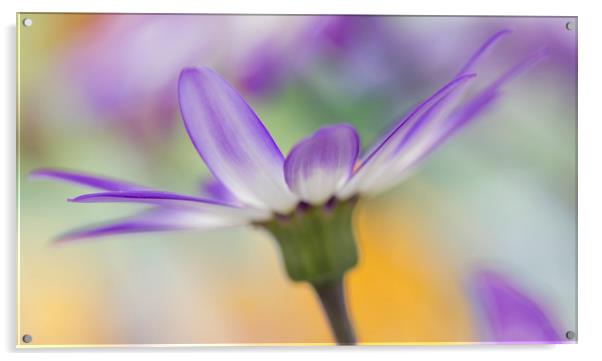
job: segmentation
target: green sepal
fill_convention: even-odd
[[[290,278],[295,281],[306,281],[316,285],[341,279],[345,272],[356,265],[358,260],[357,249],[352,226],[352,215],[355,204],[355,199],[343,202],[339,202],[329,207],[318,206],[299,209],[286,216],[279,217],[263,224],[273,235],[279,245],[286,270]]]

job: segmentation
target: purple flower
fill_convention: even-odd
[[[81,94],[84,102],[92,111],[105,119],[126,125],[139,133],[144,127],[144,122],[160,124],[173,117],[177,108],[177,100],[175,96],[177,75],[182,67],[197,63],[202,56],[209,51],[211,37],[205,35],[215,27],[216,19],[191,16],[161,15],[114,15],[112,16],[101,16],[88,35],[81,41],[75,42],[70,50],[70,55],[62,65],[62,70]],[[186,34],[198,34],[193,42],[186,40]],[[160,62],[155,60],[161,58]]]
[[[346,124],[337,124],[324,127],[297,143],[285,157],[259,118],[239,93],[225,80],[209,68],[186,68],[179,74],[178,89],[180,111],[189,137],[214,178],[202,187],[204,197],[185,195],[157,190],[133,184],[57,170],[37,170],[33,176],[53,178],[98,188],[101,192],[81,195],[69,200],[78,203],[140,203],[153,206],[146,211],[108,225],[68,233],[60,239],[70,240],[124,233],[256,225],[270,232],[280,247],[284,265],[290,280],[307,282],[312,285],[330,322],[332,332],[338,344],[355,344],[355,334],[346,310],[343,279],[346,272],[357,264],[357,250],[351,224],[352,214],[357,198],[382,191],[398,183],[428,154],[456,131],[479,115],[497,99],[502,85],[542,57],[543,52],[537,52],[526,60],[487,81],[480,81],[475,69],[485,51],[509,31],[500,31],[487,40],[466,63],[455,77],[422,102],[395,124],[392,130],[363,156],[359,156],[359,138],[355,128]]]
[[[304,29],[309,20],[303,17],[292,21],[286,17],[206,16],[198,16],[129,14],[131,15],[98,15],[86,31],[86,36],[74,40],[66,50],[67,56],[59,64],[58,70],[71,84],[87,110],[100,119],[120,125],[135,135],[134,139],[144,138],[153,135],[152,128],[168,129],[177,112],[177,78],[182,68],[199,64],[214,64],[235,77],[243,88],[257,89],[267,87],[273,77],[268,75],[283,62],[281,44],[291,44],[299,28]],[[290,35],[282,28],[285,21]],[[154,132],[160,136],[164,132]]]
[[[476,299],[482,311],[489,330],[489,340],[497,342],[543,342],[556,343],[562,340],[560,335],[542,308],[532,299],[516,287],[508,280],[499,274],[488,271],[479,271],[474,279]]]
[[[508,31],[500,31],[487,40],[468,61],[454,78],[432,94],[401,119],[391,131],[367,153],[359,158],[359,138],[354,128],[343,123],[324,127],[297,143],[285,158],[254,111],[230,84],[209,68],[187,68],[181,72],[178,85],[180,111],[187,131],[195,147],[217,182],[208,188],[207,197],[182,195],[90,176],[55,170],[41,170],[34,172],[33,176],[59,179],[96,188],[103,192],[82,195],[69,200],[76,203],[115,202],[144,203],[154,207],[150,210],[107,226],[69,233],[62,240],[84,238],[122,233],[165,230],[196,229],[264,223],[277,216],[286,216],[301,206],[320,207],[383,191],[395,185],[428,154],[450,136],[485,110],[497,98],[503,85],[521,71],[541,58],[544,52],[540,51],[484,84],[474,71],[483,54]]]
[[[315,71],[321,68],[328,73],[329,77],[321,77],[319,82],[304,82],[318,88],[326,86],[348,97],[357,97],[378,91],[382,96],[399,97],[399,88],[410,89],[418,76],[416,61],[406,54],[405,49],[411,46],[405,37],[381,17],[344,15],[346,16],[322,16],[308,17],[294,28],[293,35],[284,38],[279,32],[273,34],[244,55],[237,70],[233,72],[241,89],[246,92],[262,95],[275,92],[290,80],[307,75],[308,70]]]

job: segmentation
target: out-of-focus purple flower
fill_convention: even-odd
[[[332,88],[349,96],[362,96],[376,89],[385,94],[397,89],[392,96],[398,96],[397,90],[402,87],[411,87],[421,74],[415,57],[407,56],[407,39],[381,17],[373,16],[319,16],[311,17],[297,26],[294,33],[284,40],[279,33],[273,34],[260,44],[246,54],[237,71],[237,83],[243,91],[258,94],[274,92],[289,81],[308,73],[308,69],[316,70],[322,68],[328,72],[328,78],[320,77],[319,82],[329,82],[323,85]]]
[[[421,64],[415,56],[410,56],[410,52],[420,54],[421,48],[428,45],[417,46],[402,32],[391,26],[390,18],[384,18],[376,16],[328,16],[315,19],[315,26],[320,30],[307,34],[308,44],[314,44],[314,61],[325,66],[330,74],[334,73],[332,78],[338,83],[337,89],[353,96],[364,96],[375,91],[398,98],[402,92],[408,89],[415,89],[416,83],[426,74],[424,64],[429,59],[423,59]]]
[[[227,59],[222,59],[227,73],[233,77],[234,84],[244,93],[262,96],[275,92],[286,82],[293,79],[304,69],[315,54],[316,46],[314,39],[306,36],[307,32],[316,32],[315,17],[311,16],[294,17],[276,17],[269,16],[260,18],[262,26],[257,26],[256,21],[248,23],[237,21],[230,36],[238,39],[237,43],[238,51],[230,52]],[[252,38],[249,38],[249,28],[253,28]]]
[[[550,319],[540,305],[500,274],[489,271],[481,271],[476,274],[474,281],[474,288],[477,304],[481,308],[485,323],[488,327],[489,335],[484,341],[522,343],[520,342],[555,343],[562,341],[561,336]]]
[[[177,76],[181,68],[195,64],[208,52],[211,44],[211,34],[216,23],[216,18],[203,16],[151,15],[114,15],[101,17],[89,30],[89,35],[72,45],[67,62],[63,64],[67,77],[81,94],[83,102],[102,119],[117,122],[138,132],[145,124],[156,125],[165,124],[167,120],[175,118],[177,107]]]
[[[574,48],[574,32],[567,31],[564,26],[568,19],[556,18],[505,18],[501,19],[472,17],[464,18],[443,18],[435,23],[419,18],[407,17],[347,16],[313,16],[296,28],[296,35],[284,39],[276,32],[246,54],[234,74],[237,84],[243,91],[260,95],[276,91],[293,80],[303,78],[302,82],[328,94],[333,90],[345,97],[366,97],[376,93],[379,97],[388,99],[394,110],[400,99],[407,98],[431,85],[423,80],[428,76],[436,78],[454,70],[448,67],[457,60],[461,61],[465,55],[467,40],[477,39],[479,34],[494,31],[502,26],[522,34],[510,43],[503,45],[497,60],[491,62],[490,66],[495,67],[511,58],[543,45],[550,51],[549,61],[545,65],[552,73],[560,75],[573,74],[576,63]],[[308,80],[307,73],[312,73],[312,78]]]
[[[145,137],[144,131],[152,133],[155,128],[164,129],[177,118],[177,79],[181,69],[191,66],[217,64],[224,70],[235,77],[238,84],[251,91],[266,87],[281,67],[285,59],[281,55],[284,44],[290,44],[309,19],[301,17],[287,21],[287,30],[277,32],[273,29],[282,28],[285,17],[252,17],[183,15],[112,15],[101,16],[87,28],[85,37],[77,38],[66,50],[66,60],[60,63],[61,74],[70,82],[85,106],[95,117],[123,126],[138,138]],[[273,38],[274,32],[279,36]]]
[[[252,50],[245,59],[246,63],[240,67],[238,83],[240,87],[246,91],[257,94],[263,93],[271,89],[275,88],[277,83],[281,82],[281,79],[284,75],[286,68],[284,58],[268,41]]]
[[[40,170],[32,175],[54,178],[82,184],[103,190],[103,192],[83,195],[69,200],[78,203],[111,202],[128,202],[143,203],[155,206],[160,214],[145,212],[125,221],[128,227],[102,227],[97,231],[76,232],[66,236],[70,239],[120,233],[126,228],[128,232],[139,231],[259,224],[290,214],[296,209],[306,209],[308,205],[332,210],[333,204],[344,203],[359,196],[380,192],[396,184],[429,153],[451,135],[486,109],[498,96],[503,85],[521,71],[541,58],[543,53],[539,52],[484,83],[474,72],[484,53],[508,31],[500,31],[486,41],[468,61],[457,75],[397,122],[395,127],[367,153],[359,157],[359,138],[354,128],[345,123],[324,127],[295,145],[285,158],[267,130],[251,108],[235,89],[216,73],[208,68],[187,68],[181,72],[179,80],[179,104],[185,127],[199,154],[218,182],[221,190],[209,189],[210,199],[153,190],[143,187],[131,189],[115,189],[113,181],[58,171]],[[160,222],[156,229],[150,227],[158,218]]]

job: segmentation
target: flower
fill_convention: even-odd
[[[230,84],[209,68],[185,68],[180,75],[178,85],[180,111],[188,134],[198,153],[215,178],[205,189],[206,197],[172,193],[123,182],[58,170],[44,169],[33,172],[33,176],[58,179],[97,188],[102,192],[81,195],[69,200],[76,203],[121,202],[150,204],[152,209],[108,225],[69,233],[60,238],[64,241],[123,233],[239,226],[252,224],[264,228],[273,234],[281,249],[286,270],[292,280],[309,282],[317,290],[338,342],[353,343],[355,339],[344,309],[342,282],[345,272],[357,264],[357,252],[351,224],[352,210],[358,198],[386,190],[396,184],[436,147],[490,106],[500,93],[501,86],[543,56],[540,51],[488,82],[479,82],[475,69],[483,54],[508,31],[503,30],[490,37],[467,62],[456,76],[402,118],[390,132],[363,156],[359,158],[359,137],[354,128],[346,124],[337,124],[324,127],[297,143],[285,157],[254,111]]]
[[[143,122],[159,125],[172,117],[177,107],[177,100],[175,96],[177,74],[182,67],[196,63],[200,57],[209,51],[210,39],[206,34],[212,31],[216,21],[211,18],[200,19],[193,17],[166,15],[160,16],[143,14],[123,16],[101,16],[90,30],[88,35],[80,41],[75,41],[68,50],[71,54],[60,64],[61,71],[78,91],[83,103],[93,112],[104,119],[116,122],[125,126],[131,126],[139,132]],[[199,34],[194,42],[186,41],[184,34]],[[162,57],[162,61],[156,62],[157,57]],[[88,41],[92,37],[94,41]]]
[[[561,341],[561,337],[544,311],[537,303],[517,288],[508,280],[501,275],[490,271],[483,270],[476,273],[474,283],[476,300],[483,312],[484,317],[489,329],[489,336],[492,341],[499,342],[548,342],[555,343]]]
[[[251,60],[259,53],[266,59],[278,48],[277,44],[288,40],[287,31],[282,31],[282,25],[286,20],[290,33],[296,34],[298,28],[305,28],[309,20],[301,18],[293,22],[289,19],[276,17],[255,19],[251,17],[206,15],[184,16],[169,14],[133,14],[96,16],[83,38],[75,38],[66,51],[68,55],[58,65],[60,74],[70,81],[85,108],[98,119],[120,125],[140,139],[143,131],[152,126],[162,129],[169,129],[177,109],[177,77],[183,67],[198,64],[218,64],[227,72],[239,79],[242,86],[259,81],[246,69],[255,69],[260,65],[263,74],[268,74],[263,61]],[[268,36],[278,28],[278,39]],[[216,42],[216,34],[221,38]]]

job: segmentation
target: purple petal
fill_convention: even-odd
[[[109,191],[124,191],[149,189],[146,187],[122,181],[113,180],[108,178],[100,177],[73,172],[55,169],[38,169],[38,170],[31,172],[29,176],[34,179],[39,178],[43,178],[54,179],[72,183],[91,187]]]
[[[467,124],[488,108],[498,96],[500,87],[531,66],[535,64],[545,56],[545,51],[540,50],[483,87],[470,99],[462,104],[457,103],[461,99],[460,84],[454,88],[455,92],[450,91],[435,98],[430,102],[426,101],[394,130],[395,131],[384,140],[366,160],[373,163],[364,171],[362,166],[341,193],[341,197],[349,197],[355,192],[380,192],[399,182],[416,164],[463,126]],[[487,48],[508,31],[502,31],[490,38],[469,61],[462,70],[471,68]]]
[[[208,68],[188,68],[181,73],[179,83],[179,96],[181,113],[188,133],[198,152],[215,177],[221,182],[241,201],[252,206],[271,209],[280,212],[287,212],[293,208],[297,201],[286,185],[283,174],[283,165],[284,159],[279,149],[264,126],[246,102],[225,80]]]
[[[234,205],[239,203],[235,196],[219,181],[213,178],[210,178],[203,180],[200,191],[202,195],[210,199],[225,203]]]
[[[70,232],[58,237],[57,242],[62,242],[113,235],[120,234],[165,231],[170,231],[196,229],[207,229],[228,226],[234,226],[242,223],[221,218],[209,216],[196,212],[189,212],[178,210],[158,208],[152,210],[143,212],[131,217],[126,218],[107,224],[95,227],[87,228]]]
[[[512,67],[488,85],[469,100],[459,107],[446,119],[445,124],[440,130],[430,145],[412,162],[411,166],[423,159],[452,135],[460,129],[475,119],[480,114],[491,106],[498,98],[500,94],[500,88],[508,82],[529,69],[547,56],[547,49],[539,49],[522,61]]]
[[[476,296],[480,306],[483,310],[485,318],[490,328],[492,341],[501,342],[560,342],[561,338],[550,320],[541,307],[533,300],[500,275],[492,272],[482,271],[477,274],[475,282]]]
[[[369,163],[372,158],[384,154],[388,150],[394,150],[388,147],[395,145],[395,149],[399,150],[398,144],[405,136],[407,132],[411,129],[411,125],[422,119],[425,113],[430,113],[432,108],[438,105],[443,99],[450,99],[452,94],[458,94],[465,84],[476,77],[476,74],[464,74],[454,79],[445,85],[424,101],[417,106],[406,116],[403,119],[387,138],[383,140],[379,146],[370,154],[366,158],[362,163],[360,168]]]
[[[357,192],[362,192],[368,190],[371,185],[371,179],[380,177],[380,172],[386,172],[392,161],[390,156],[399,150],[399,145],[404,139],[412,124],[416,123],[432,107],[437,104],[443,99],[459,91],[464,84],[476,76],[473,74],[465,74],[454,79],[436,91],[429,97],[418,105],[407,115],[401,120],[396,128],[362,160],[360,166],[351,179],[347,184],[338,194],[343,199],[348,198]]]
[[[458,75],[462,75],[469,72],[473,72],[473,68],[477,62],[491,46],[503,36],[512,32],[508,28],[497,32],[484,42],[481,46],[469,59],[461,69],[458,73]]]
[[[489,48],[505,35],[510,34],[511,30],[505,29],[497,32],[487,39],[462,67],[456,76],[456,78],[466,75],[474,75],[474,67],[483,56]],[[428,99],[420,104],[407,116],[397,123],[397,124],[392,131],[388,132],[387,136],[377,143],[380,145],[381,143],[401,126],[403,126],[406,121],[414,115],[414,113],[418,112],[429,106],[430,101]],[[437,93],[430,97],[433,98]],[[433,101],[437,101],[437,99],[433,99]],[[370,152],[373,153],[374,149]]]
[[[159,205],[187,209],[192,209],[214,215],[229,217],[235,219],[264,220],[269,218],[270,214],[268,211],[249,208],[244,208],[230,205],[219,202],[196,197],[166,192],[156,191],[125,191],[121,192],[104,192],[81,195],[69,200],[70,202],[85,203],[139,203]]]
[[[309,137],[302,140],[293,147],[284,164],[284,170],[286,182],[292,191],[303,200],[311,204],[319,204],[323,203],[333,196],[347,181],[351,174],[359,152],[359,138],[354,128],[344,124],[340,124],[321,128]]]

